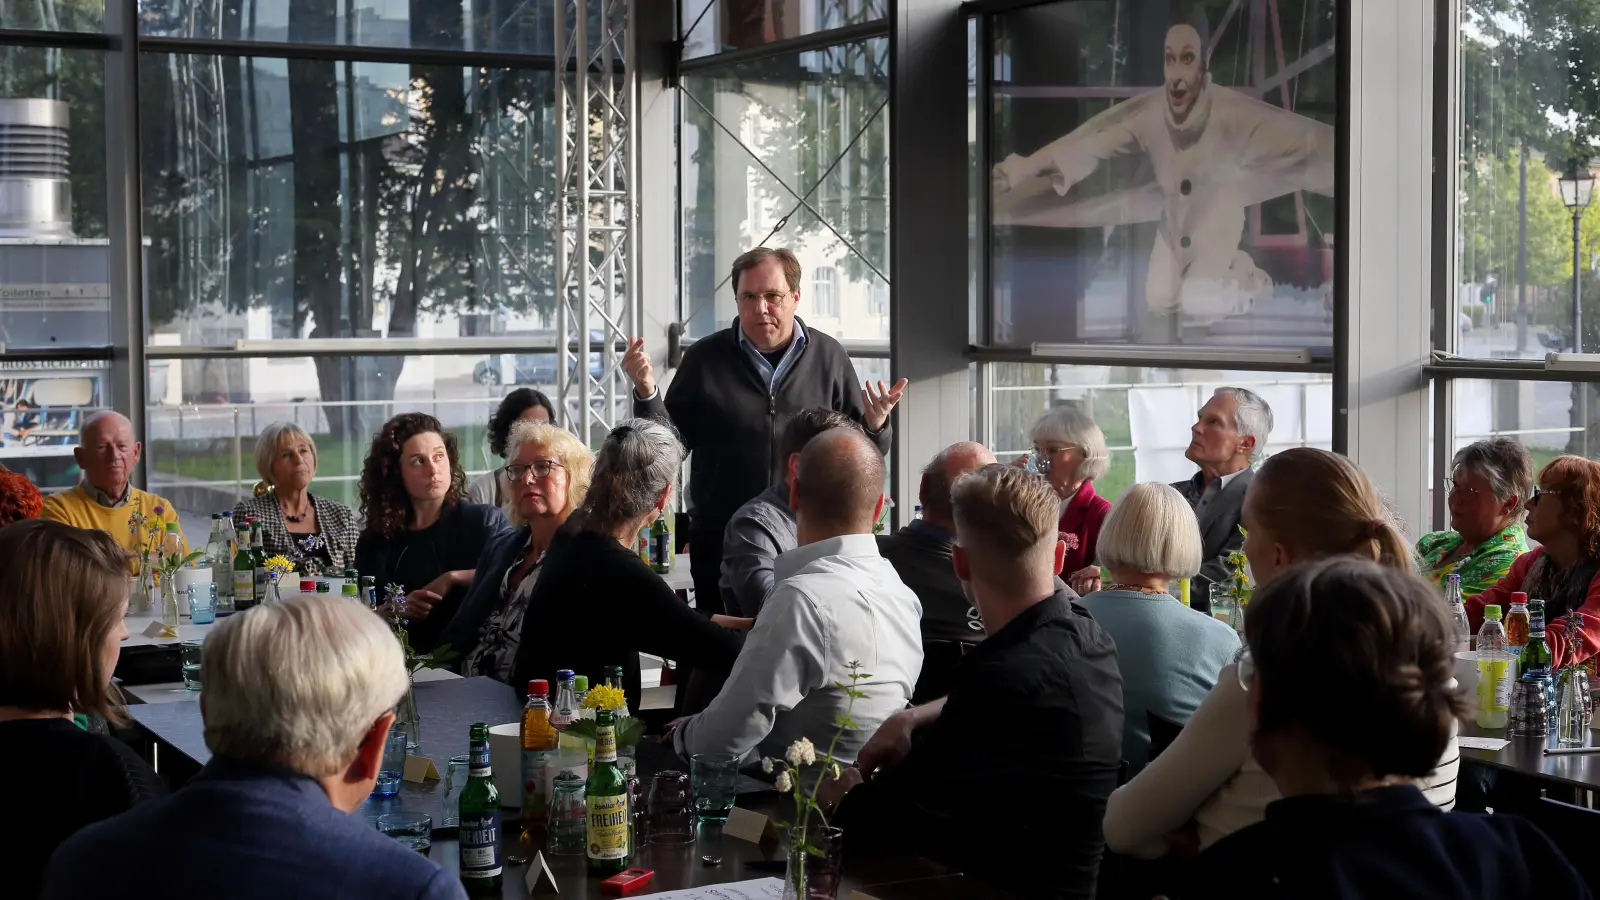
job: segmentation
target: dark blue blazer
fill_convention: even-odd
[[[440,636],[439,645],[447,644],[461,655],[454,664],[458,672],[465,666],[467,657],[476,649],[479,633],[485,621],[501,603],[500,587],[503,577],[531,538],[531,526],[500,532],[486,543],[478,559],[472,584],[458,609]],[[480,673],[460,671],[462,675],[472,676]]]
[[[46,871],[43,897],[104,900],[179,897],[189,900],[332,900],[337,897],[370,900],[453,900],[467,896],[457,877],[377,831],[364,817],[335,810],[318,784],[309,777],[214,758],[187,786],[167,797],[146,803],[78,832],[55,852]]]

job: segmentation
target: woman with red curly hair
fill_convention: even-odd
[[[511,527],[499,508],[466,500],[466,481],[454,435],[444,430],[436,417],[420,413],[404,413],[391,418],[374,437],[359,480],[359,495],[365,526],[354,551],[360,574],[375,577],[380,590],[393,583],[407,591],[402,613],[409,622],[410,645],[419,652],[431,651],[472,583],[480,553],[494,538]]]
[[[1474,633],[1482,623],[1484,606],[1494,603],[1508,609],[1514,591],[1545,601],[1546,626],[1551,638],[1546,641],[1556,666],[1586,661],[1600,649],[1600,538],[1600,464],[1577,456],[1559,456],[1544,466],[1527,505],[1527,537],[1541,546],[1516,558],[1506,576],[1494,586],[1466,601]],[[1564,632],[1564,617],[1575,610],[1585,614],[1581,648],[1575,656],[1565,641],[1553,637]]]
[[[38,518],[41,512],[43,500],[41,493],[26,477],[0,466],[0,527],[22,520]]]

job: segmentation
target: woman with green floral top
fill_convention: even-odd
[[[1416,546],[1422,569],[1437,585],[1449,574],[1460,575],[1463,596],[1470,597],[1496,584],[1508,571],[1513,561],[1528,549],[1523,522],[1524,502],[1532,495],[1532,461],[1523,445],[1503,437],[1473,443],[1455,453],[1451,477],[1446,479],[1451,530],[1431,533],[1421,538]]]

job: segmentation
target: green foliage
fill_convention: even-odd
[[[618,747],[636,746],[643,737],[646,729],[644,720],[636,716],[620,716],[615,721],[615,736]],[[566,734],[591,742],[597,739],[598,731],[596,719],[578,718],[566,727]]]
[[[1517,275],[1519,230],[1520,150],[1514,148],[1505,157],[1486,156],[1461,167],[1459,216],[1461,241],[1460,276],[1463,281],[1483,283],[1492,278],[1497,282],[1496,302],[1513,302]],[[1527,165],[1527,283],[1533,285],[1556,284],[1571,278],[1571,217],[1556,193],[1556,175],[1541,158],[1530,155]]]

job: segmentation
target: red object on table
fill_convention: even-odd
[[[627,895],[639,892],[652,880],[655,873],[651,870],[638,868],[630,868],[601,882],[600,886],[603,892],[608,894]]]

